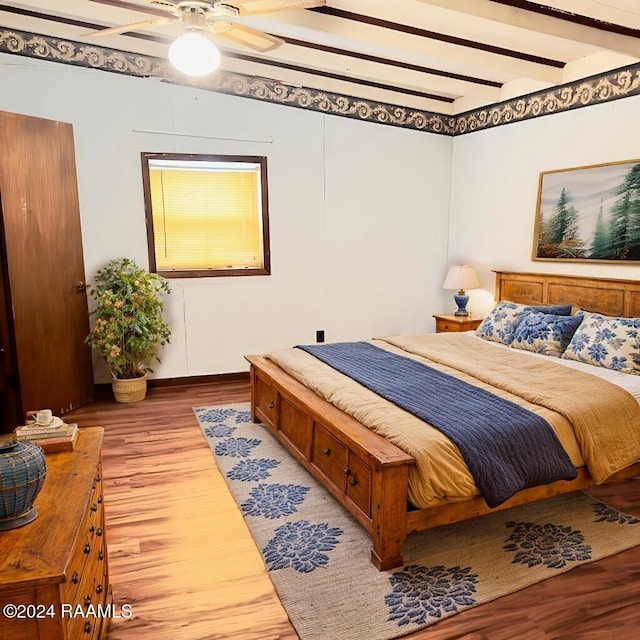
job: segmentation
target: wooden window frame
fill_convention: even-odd
[[[141,156],[147,239],[150,271],[167,278],[190,278],[270,275],[271,271],[270,252],[267,177],[267,158],[263,156],[243,156],[175,153],[160,153],[142,152]],[[189,162],[198,161],[206,162],[245,163],[260,164],[262,212],[262,230],[263,264],[262,268],[210,269],[182,269],[158,270],[155,252],[155,237],[154,233],[149,170],[149,160],[172,160]]]

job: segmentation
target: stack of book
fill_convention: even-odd
[[[14,430],[18,441],[29,441],[39,445],[45,452],[72,451],[78,436],[78,425],[74,423],[69,424],[63,423],[55,427],[41,427],[33,423],[18,427]]]

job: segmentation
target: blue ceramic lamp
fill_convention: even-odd
[[[457,306],[454,316],[466,316],[470,315],[466,307],[469,297],[466,293],[466,289],[475,289],[480,287],[479,281],[473,267],[468,265],[458,265],[450,267],[443,285],[443,289],[451,289],[459,291],[453,296]]]

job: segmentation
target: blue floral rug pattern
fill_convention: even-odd
[[[261,425],[251,424],[248,403],[215,407],[194,407],[194,412],[219,467],[263,557],[271,579],[301,640],[391,640],[435,623],[454,614],[524,588],[558,574],[640,544],[640,520],[578,492],[409,536],[404,549],[405,567],[380,573],[370,562],[371,541],[367,533]]]

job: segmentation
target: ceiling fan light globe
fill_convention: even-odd
[[[214,71],[220,65],[220,53],[216,47],[204,34],[190,30],[176,39],[171,45],[168,52],[168,59],[174,67],[186,75],[195,77],[204,76]]]

